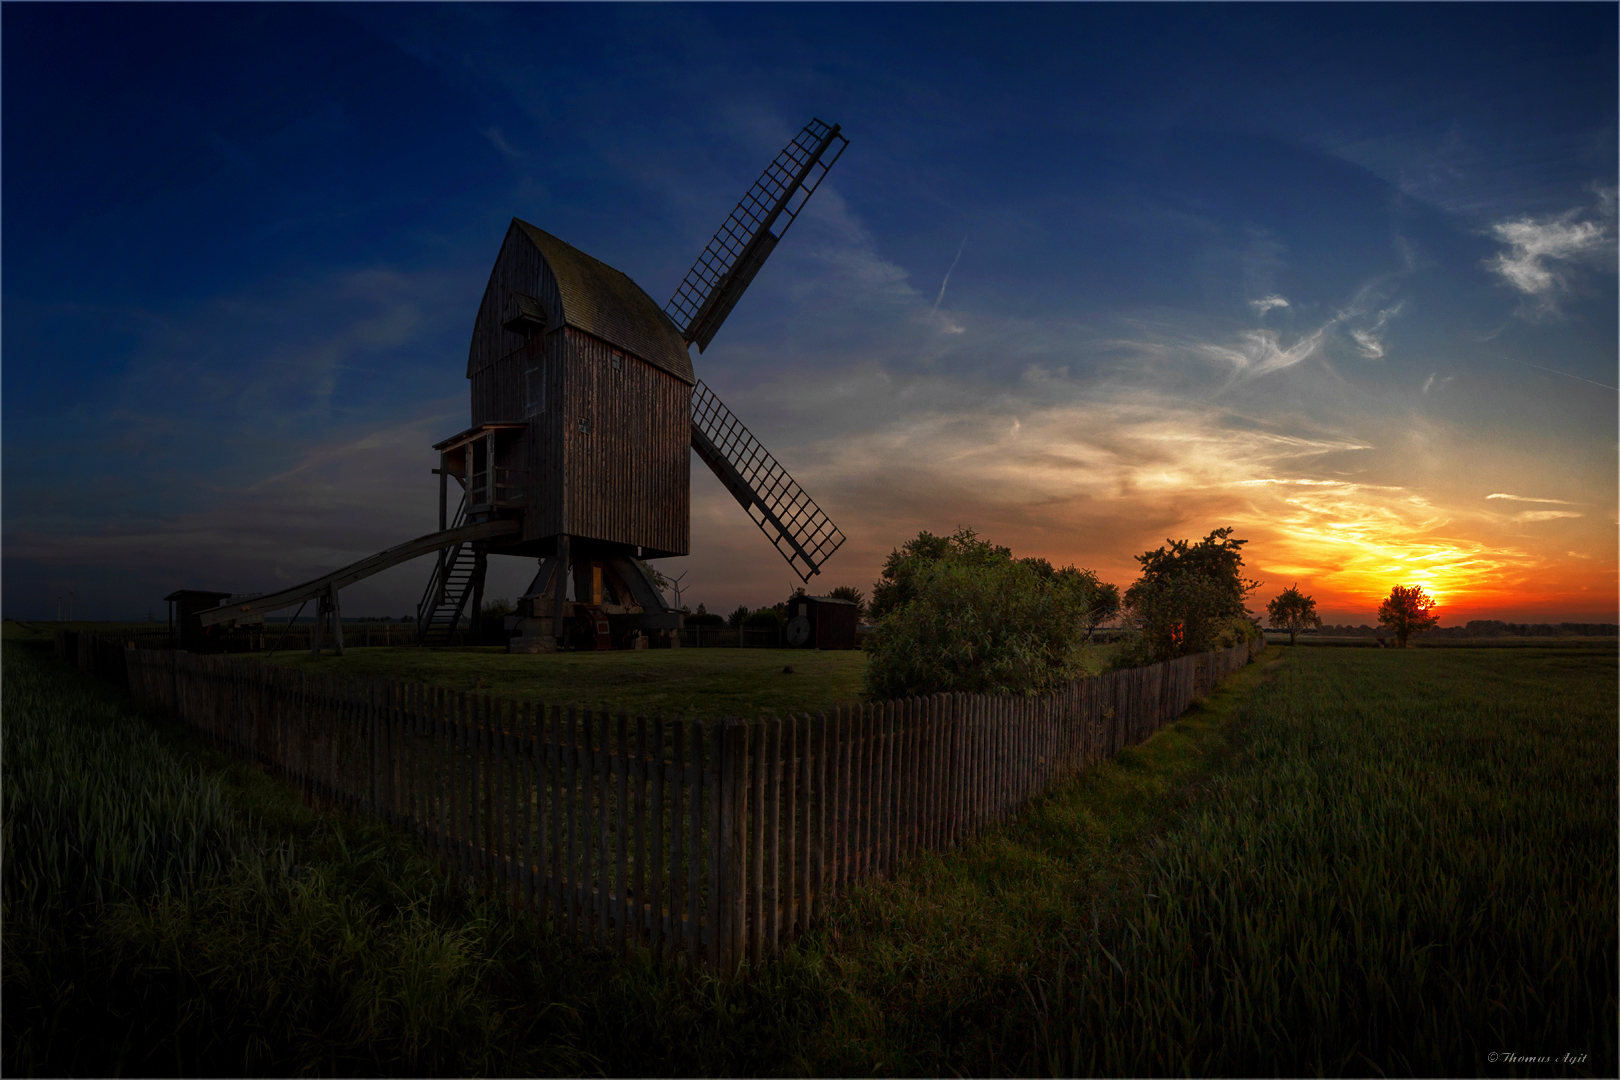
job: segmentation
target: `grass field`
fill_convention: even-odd
[[[1614,653],[1620,648],[1620,639],[1613,637],[1583,636],[1557,637],[1523,637],[1506,635],[1476,638],[1433,637],[1420,635],[1409,640],[1408,648],[1512,649],[1517,648],[1545,649],[1550,648],[1583,650]],[[1298,646],[1325,647],[1379,648],[1376,637],[1302,634],[1297,639]],[[1285,633],[1267,630],[1266,637],[1271,644],[1288,645],[1288,638]],[[1387,636],[1387,648],[1395,648],[1393,636]]]
[[[837,968],[850,1005],[814,1060],[816,1070],[853,1073],[881,1063],[898,1073],[1204,1074],[1613,1075],[1616,1064],[1616,665],[1613,653],[1559,648],[1510,651],[1285,650],[1263,685],[1212,731],[1208,713],[1187,720],[1080,783],[1041,802],[1017,824],[966,853],[922,862],[900,881],[876,885],[839,915]],[[1532,1068],[1493,1065],[1490,1053],[1552,1055]],[[1162,775],[1163,789],[1136,787]]]
[[[620,1075],[1108,1073],[1613,1075],[1616,1064],[1615,656],[1587,649],[1277,650],[1153,740],[1040,800],[1016,821],[963,851],[912,859],[895,879],[855,889],[819,930],[747,982],[733,985],[579,952],[442,878],[408,843],[377,826],[312,812],[258,772],[220,759],[180,728],[8,639],[5,660],[4,1068],[14,1073],[603,1073]],[[1552,1057],[1533,1066],[1490,1063],[1491,1052]]]

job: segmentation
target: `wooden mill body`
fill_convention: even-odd
[[[528,223],[514,219],[502,245],[475,320],[467,369],[471,387],[471,427],[434,447],[440,454],[440,528],[451,526],[450,479],[465,491],[464,522],[516,519],[519,530],[487,542],[486,553],[541,558],[541,571],[520,603],[513,632],[549,649],[588,605],[590,620],[612,618],[614,643],[630,630],[660,631],[665,642],[681,621],[630,560],[685,555],[689,549],[692,370],[685,341],[663,311],[629,277]],[[576,602],[563,603],[564,583],[552,574],[559,562],[573,574]]]
[[[491,553],[527,556],[556,555],[562,536],[571,537],[574,549],[636,557],[664,557],[688,554],[692,370],[685,343],[665,314],[629,277],[527,223],[514,219],[500,250],[475,321],[466,375],[471,382],[471,428],[436,446],[441,454],[441,489],[450,476],[461,480],[468,493],[468,521],[493,515],[519,517],[521,531],[490,543]]]

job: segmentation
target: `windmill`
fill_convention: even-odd
[[[478,613],[488,554],[538,557],[540,568],[508,623],[513,651],[547,651],[563,645],[601,648],[673,643],[682,620],[650,580],[639,560],[689,553],[690,453],[695,450],[801,579],[807,582],[844,541],[844,535],[753,434],[692,371],[690,345],[703,352],[846,146],[840,127],[813,119],[768,166],[722,224],[662,309],[629,277],[528,223],[515,218],[508,229],[475,320],[467,374],[472,383],[472,427],[434,446],[440,455],[440,529],[505,519],[519,524],[515,531],[443,549],[419,608],[419,635],[424,642],[443,638],[469,612]],[[452,479],[459,489],[459,506],[451,511]]]
[[[302,584],[198,613],[202,627],[249,623],[269,612],[317,601],[311,649],[318,653],[326,636],[343,652],[339,589],[404,561],[438,553],[417,613],[419,643],[445,642],[467,619],[478,624],[489,555],[538,557],[538,572],[506,623],[512,652],[677,645],[683,615],[668,604],[640,560],[688,554],[691,453],[702,458],[803,582],[808,582],[845,539],[825,513],[691,368],[690,345],[702,353],[849,142],[838,127],[813,118],[779,153],[729,215],[662,309],[624,274],[521,219],[510,223],[474,321],[466,375],[471,383],[471,427],[433,446],[440,456],[438,530]]]

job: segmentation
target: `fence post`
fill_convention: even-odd
[[[763,908],[765,851],[764,845],[766,764],[765,751],[766,725],[764,720],[746,721],[747,746],[749,763],[748,824],[750,852],[747,870],[747,956],[751,969],[757,969],[761,961],[761,951],[764,940],[764,912]]]
[[[704,785],[709,788],[707,823],[709,832],[708,851],[708,881],[707,926],[710,946],[708,956],[712,971],[724,972],[730,936],[722,934],[722,922],[729,909],[729,898],[724,891],[724,870],[722,842],[724,838],[723,816],[725,787],[723,782],[725,722],[707,724],[708,735],[709,769]]]
[[[828,780],[827,759],[828,737],[828,715],[820,712],[811,722],[811,744],[812,762],[809,785],[814,797],[813,812],[811,880],[809,886],[812,902],[811,917],[818,918],[825,912],[827,881],[826,851],[828,840]]]
[[[767,889],[763,901],[767,926],[765,930],[766,945],[771,953],[777,952],[781,938],[781,804],[782,774],[781,752],[782,720],[772,717],[764,722],[764,751],[762,772],[765,779],[764,811],[768,848],[765,856],[768,860],[762,868]]]
[[[666,729],[663,715],[659,713],[654,716],[650,761],[652,770],[651,807],[651,883],[649,901],[649,940],[656,956],[664,958],[668,933],[665,928],[664,910],[670,894],[666,891],[664,878],[666,845],[665,832],[664,798]],[[678,834],[678,813],[672,820],[669,832],[673,836]]]

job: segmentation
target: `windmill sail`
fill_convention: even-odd
[[[814,118],[762,173],[700,255],[664,309],[688,344],[696,342],[702,353],[749,284],[848,143],[837,124],[830,126]]]
[[[692,397],[692,446],[805,583],[846,540],[841,531],[724,404],[701,380]]]

